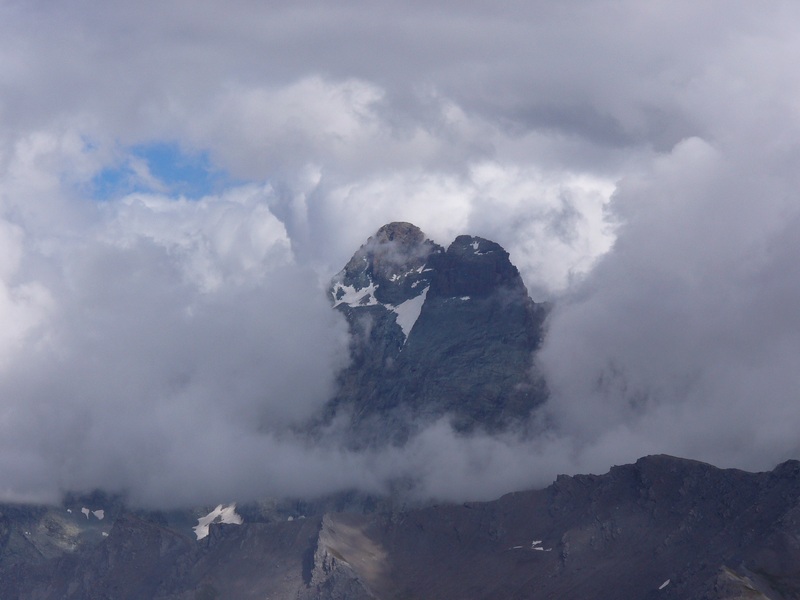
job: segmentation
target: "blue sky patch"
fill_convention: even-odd
[[[185,153],[176,142],[157,142],[133,146],[127,149],[126,158],[119,164],[102,170],[92,179],[92,188],[94,199],[107,200],[137,192],[166,194],[172,196],[181,196],[194,199],[217,192],[232,183],[227,173],[213,166],[207,152]]]

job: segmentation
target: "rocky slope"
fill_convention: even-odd
[[[108,537],[33,560],[8,560],[18,549],[7,535],[0,539],[0,597],[21,599],[150,598],[168,599],[253,598],[278,600],[345,599],[584,599],[787,599],[800,597],[800,461],[786,462],[771,472],[753,474],[665,456],[652,456],[597,476],[563,476],[545,490],[512,493],[495,501],[366,514],[336,513],[281,521],[210,525],[209,535],[198,542],[154,516],[148,518],[122,511],[108,527]]]
[[[330,292],[334,307],[345,314],[352,333],[352,363],[341,375],[339,391],[330,406],[329,417],[346,415],[355,445],[389,440],[401,444],[418,425],[446,416],[459,431],[485,430],[496,431],[521,421],[546,398],[543,382],[532,373],[532,354],[540,345],[545,309],[530,299],[517,269],[510,263],[508,253],[496,243],[477,237],[459,236],[446,250],[427,239],[419,229],[409,223],[391,223],[383,227],[358,250],[331,284]]]

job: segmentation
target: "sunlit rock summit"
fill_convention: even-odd
[[[461,235],[446,249],[427,239],[421,230],[410,223],[394,222],[381,227],[356,253],[333,279],[329,291],[334,307],[346,316],[352,333],[351,365],[341,374],[338,393],[330,405],[330,414],[346,415],[355,444],[372,444],[381,439],[401,444],[416,428],[446,416],[458,431],[498,431],[524,419],[545,397],[544,386],[532,371],[532,355],[541,342],[544,307],[531,301],[517,268],[511,264],[508,253],[499,245],[483,238]]]

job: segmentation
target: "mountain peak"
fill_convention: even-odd
[[[342,410],[351,414],[354,437],[367,443],[392,440],[402,443],[410,432],[425,423],[449,414],[456,429],[465,431],[477,428],[497,430],[525,417],[545,398],[542,383],[530,375],[533,352],[539,347],[544,310],[530,299],[517,269],[511,264],[508,253],[498,244],[483,238],[465,235],[457,237],[446,250],[425,237],[422,231],[411,223],[397,222],[384,225],[360,247],[345,267],[332,280],[330,292],[335,308],[345,314],[351,331],[351,364],[340,376],[340,389],[331,405],[332,413]]]
[[[458,297],[487,297],[495,293],[500,289],[514,290],[527,298],[527,293],[518,270],[511,262],[508,253],[497,243],[480,237],[461,235],[452,242],[443,256],[437,258],[434,266],[440,274],[431,289],[432,296]]]
[[[391,222],[379,228],[374,237],[375,240],[382,243],[395,241],[406,244],[421,243],[425,238],[424,233],[416,226],[407,222]]]
[[[379,304],[398,305],[420,295],[429,285],[429,275],[425,273],[426,264],[432,254],[443,252],[442,248],[428,239],[418,227],[406,222],[393,222],[382,227],[359,248],[342,271],[333,278],[330,290],[335,306],[343,304],[350,307],[367,306]]]

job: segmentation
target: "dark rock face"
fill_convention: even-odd
[[[370,597],[354,571],[324,544],[327,534],[321,517],[279,522],[238,525],[215,524],[210,527],[208,536],[198,541],[162,523],[129,513],[123,513],[110,525],[102,542],[77,546],[50,557],[30,557],[24,561],[7,561],[8,547],[0,548],[0,598],[25,600],[148,599],[175,600],[207,600],[230,598],[241,600],[270,598],[300,600],[366,600]]]
[[[402,443],[418,426],[447,415],[457,429],[497,431],[525,418],[547,396],[542,381],[531,373],[532,354],[540,344],[545,310],[530,299],[517,269],[510,262],[508,253],[494,242],[471,236],[459,236],[446,251],[424,237],[421,230],[407,223],[393,223],[383,227],[361,247],[333,281],[330,292],[335,307],[347,316],[353,338],[351,366],[341,374],[339,392],[330,407],[330,415],[348,413],[355,445],[372,444],[382,441]]]
[[[208,536],[198,542],[155,520],[122,513],[115,520],[108,536],[98,543],[63,550],[58,556],[23,562],[7,560],[8,546],[0,547],[0,597],[19,599],[125,598],[175,600],[217,598],[270,598],[274,600],[513,599],[615,600],[644,599],[711,600],[800,598],[800,462],[790,461],[767,473],[748,473],[666,456],[651,456],[601,475],[562,476],[546,490],[511,493],[495,501],[366,514],[341,513],[277,522],[246,522],[241,525],[212,525]],[[39,520],[50,509],[39,507]]]
[[[508,253],[498,244],[482,238],[463,235],[456,238],[444,254],[433,257],[431,267],[438,275],[432,283],[430,297],[454,298],[458,297],[485,298],[491,296],[501,289],[527,294],[517,269],[510,262]]]
[[[430,284],[430,270],[425,271],[426,265],[432,255],[440,254],[444,251],[440,246],[426,239],[421,230],[412,224],[399,222],[385,225],[358,250],[345,267],[332,281],[332,294],[336,303],[343,299],[348,287],[358,290],[367,290],[374,285],[374,299],[367,293],[361,294],[361,300],[357,302],[345,302],[344,305],[368,305],[372,302],[383,304],[398,305],[405,301],[417,296]]]
[[[361,542],[354,547],[336,546],[336,550],[377,598],[564,599],[646,599],[667,598],[685,600],[750,598],[777,599],[800,598],[800,463],[793,461],[781,465],[771,473],[753,474],[665,456],[652,456],[600,476],[561,477],[546,490],[514,493],[492,502],[426,508],[393,515],[334,515],[329,522],[357,533]]]

